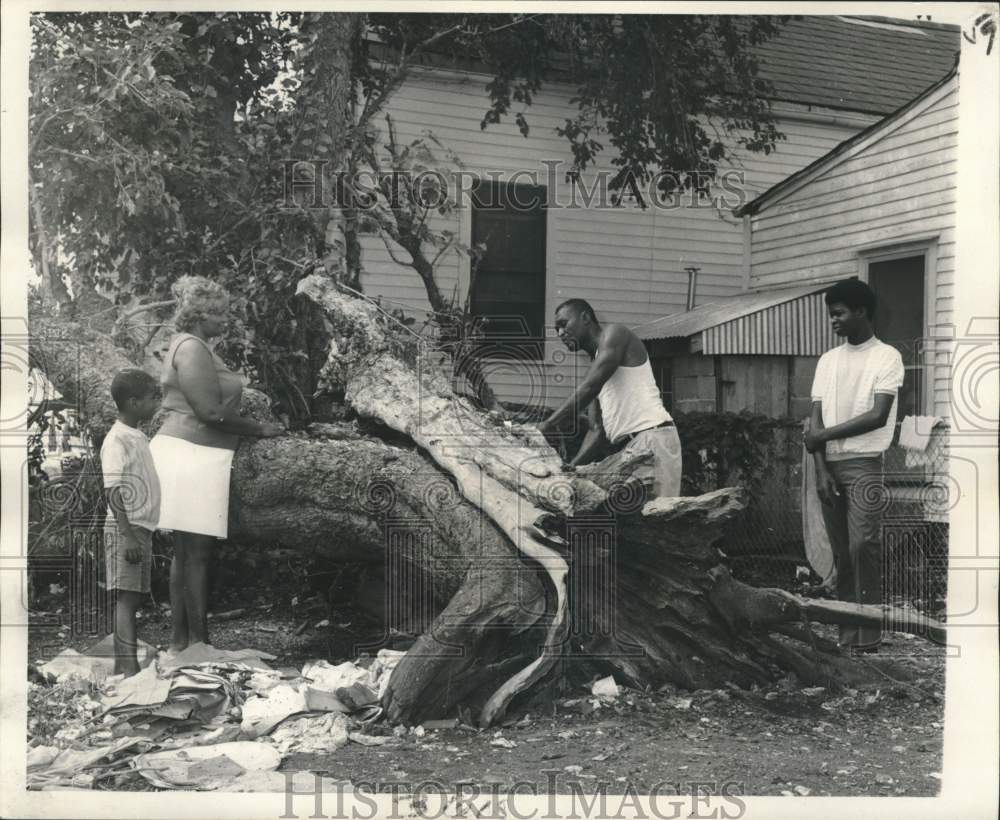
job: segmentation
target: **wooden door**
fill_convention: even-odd
[[[788,415],[789,405],[788,358],[781,356],[718,356],[717,370],[720,386],[720,412],[739,412],[746,410],[752,413],[778,418]]]

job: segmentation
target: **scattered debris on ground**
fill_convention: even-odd
[[[148,648],[140,655],[149,661],[140,675],[123,680],[108,673],[112,667],[90,655],[96,649],[78,641],[54,668],[38,661],[31,667],[28,687],[29,785],[34,789],[283,791],[291,777],[309,792],[321,781],[324,791],[350,792],[355,784],[393,779],[417,783],[424,779],[485,782],[539,781],[539,788],[565,793],[570,787],[647,790],[664,781],[682,785],[699,779],[738,783],[745,794],[800,795],[933,795],[940,789],[944,654],[939,650],[915,652],[908,636],[892,635],[886,652],[913,677],[855,688],[801,687],[792,677],[749,691],[734,686],[686,692],[668,684],[657,691],[637,691],[612,678],[577,682],[553,702],[530,703],[492,730],[479,730],[468,708],[415,726],[388,727],[379,719],[377,699],[402,652],[387,650],[354,663],[311,660],[319,656],[341,660],[345,655],[315,635],[293,636],[298,616],[275,620],[279,633],[256,633],[257,612],[224,621],[214,636],[221,646],[261,646],[247,651],[194,647],[172,658]],[[155,613],[144,636],[163,642],[170,633],[166,614]],[[338,647],[362,644],[367,636],[337,634]],[[281,761],[274,770],[257,766],[268,750]],[[264,750],[258,759],[240,756],[244,744]],[[53,630],[48,640],[46,647],[62,640]]]
[[[113,636],[109,635],[91,648],[85,654],[71,648],[66,648],[48,662],[35,667],[42,678],[58,682],[74,679],[81,679],[99,683],[113,676],[114,666],[114,653]],[[139,639],[137,650],[137,658],[141,668],[147,667],[156,656],[156,649],[149,644]]]
[[[277,783],[284,789],[284,776],[270,777],[289,753],[331,753],[353,741],[361,745],[383,745],[388,739],[367,734],[368,726],[381,715],[378,698],[402,652],[383,648],[367,669],[349,661],[334,666],[323,660],[309,661],[300,669],[271,667],[272,654],[252,649],[228,650],[197,643],[174,655],[156,652],[147,643],[143,648],[144,667],[133,677],[109,675],[106,640],[84,653],[69,648],[37,669],[43,683],[29,683],[34,702],[54,706],[63,725],[46,744],[39,717],[28,727],[34,736],[28,754],[28,788],[93,788],[98,780],[125,771],[127,766],[158,788],[251,791]]]

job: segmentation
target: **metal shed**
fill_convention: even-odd
[[[689,343],[688,352],[710,355],[795,355],[818,356],[839,342],[830,328],[822,293],[826,285],[813,285],[745,294],[719,299],[686,312],[661,318],[632,327],[642,340],[653,341],[686,339]]]

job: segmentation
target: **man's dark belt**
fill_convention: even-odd
[[[652,427],[626,434],[616,443],[621,444],[631,442],[634,438],[642,433],[662,428],[673,427],[675,423],[671,420],[667,420],[660,424]]]

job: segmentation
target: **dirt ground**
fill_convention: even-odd
[[[906,681],[886,675],[884,684],[835,694],[819,688],[804,690],[789,679],[758,691],[724,690],[638,692],[627,690],[613,703],[601,703],[583,686],[548,704],[544,713],[529,708],[509,716],[506,727],[483,731],[460,727],[427,731],[417,729],[382,746],[367,747],[352,743],[331,755],[292,754],[283,761],[282,770],[308,770],[355,784],[438,781],[447,785],[468,781],[488,790],[491,784],[537,783],[540,791],[568,792],[573,786],[590,795],[603,782],[611,795],[631,788],[641,793],[658,784],[663,793],[686,791],[692,781],[732,784],[733,793],[748,795],[883,795],[930,796],[938,793],[942,760],[944,649],[906,635],[890,634],[879,658],[867,662],[905,672]],[[368,626],[337,610],[305,617],[292,606],[251,607],[239,617],[212,621],[212,643],[222,648],[254,647],[277,655],[276,666],[301,666],[304,661],[322,657],[333,663],[351,659]],[[43,659],[68,646],[81,650],[95,639],[72,638],[67,628],[58,626],[59,614],[37,613],[30,634],[30,661]],[[46,713],[45,686],[37,686],[29,700],[29,741],[46,742],[59,724],[58,713]],[[165,608],[148,605],[139,623],[140,637],[154,645],[166,645],[169,618]],[[147,790],[153,788],[133,772],[97,782],[96,788]],[[373,731],[389,734],[388,726]]]

